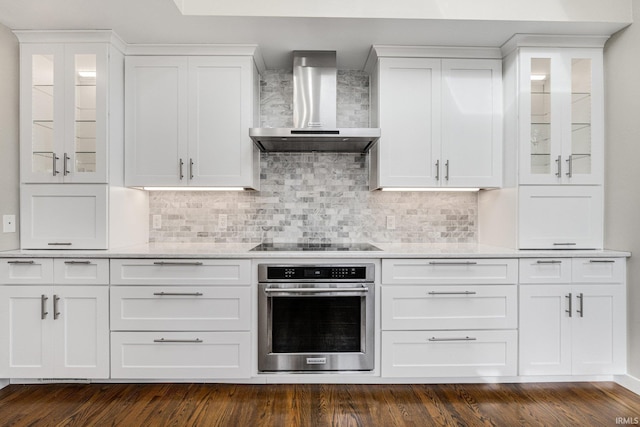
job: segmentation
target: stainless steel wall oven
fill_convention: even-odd
[[[258,302],[259,345],[258,368],[260,372],[279,371],[291,372],[302,371],[365,371],[374,369],[374,264],[288,265],[260,264],[258,268],[259,293]]]

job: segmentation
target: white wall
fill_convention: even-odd
[[[17,39],[8,28],[0,24],[0,218],[6,214],[15,214],[17,222],[19,215],[19,125],[18,121],[19,113],[19,48]],[[3,233],[0,225],[0,250],[18,249],[19,245],[19,233]],[[17,231],[20,224],[16,224]]]
[[[634,254],[628,261],[628,293],[629,333],[628,348],[629,374],[640,379],[640,172],[640,49],[640,22],[616,33],[605,45],[606,128],[605,179],[605,247],[630,251]],[[633,1],[633,14],[636,20],[640,19],[640,1]]]

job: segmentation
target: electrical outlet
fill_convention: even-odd
[[[14,215],[3,215],[3,233],[11,233],[16,232],[16,216]]]
[[[394,230],[396,227],[395,216],[392,215],[388,215],[386,218],[386,228],[389,230]]]
[[[218,228],[221,230],[226,230],[227,228],[227,215],[225,214],[219,214],[218,221]]]
[[[152,225],[153,229],[160,229],[162,226],[162,222],[161,215],[157,214],[152,216]]]

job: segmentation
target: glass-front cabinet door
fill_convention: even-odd
[[[107,47],[96,44],[21,44],[21,181],[27,183],[69,182],[80,183],[106,183],[107,175],[106,171],[107,75]]]
[[[602,180],[604,132],[602,57],[602,51],[598,49],[522,49],[520,63],[520,139],[521,143],[520,172],[520,184],[600,184]]]

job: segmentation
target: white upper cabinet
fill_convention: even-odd
[[[519,109],[520,141],[520,184],[582,184],[593,185],[602,184],[603,175],[604,123],[603,57],[601,48],[522,48],[519,55],[520,79]]]
[[[21,119],[21,182],[26,183],[107,183],[107,124],[108,118],[107,107],[108,65],[109,45],[105,43],[21,43]]]
[[[388,52],[378,52],[377,66],[372,71],[372,95],[375,124],[382,129],[382,137],[371,153],[371,189],[384,188],[473,187],[488,188],[501,186],[502,172],[502,98],[501,61],[497,59],[449,59],[418,57],[387,57]]]
[[[257,188],[259,183],[259,153],[249,138],[247,130],[252,127],[257,116],[258,75],[251,56],[131,56],[126,58],[125,78],[125,149],[126,153],[125,182],[127,186],[209,186]]]

